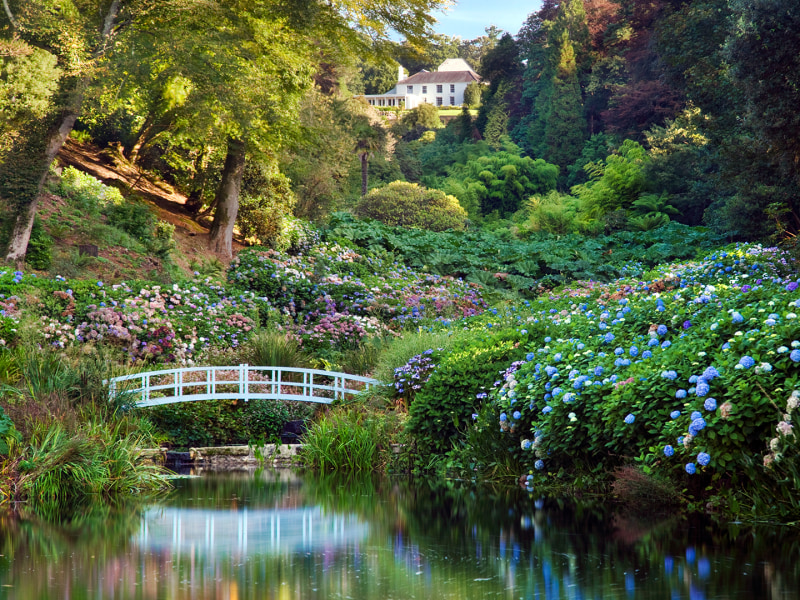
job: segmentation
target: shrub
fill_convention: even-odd
[[[490,409],[482,412],[488,432],[502,430],[509,454],[540,477],[574,477],[577,473],[606,472],[634,461],[641,462],[644,472],[679,479],[689,476],[690,493],[710,484],[733,495],[739,483],[756,473],[766,487],[775,483],[771,475],[793,477],[797,472],[793,448],[799,392],[792,393],[800,379],[800,325],[796,290],[800,287],[792,256],[775,248],[731,247],[695,262],[663,266],[648,276],[589,289],[567,288],[543,301],[538,319],[547,326],[547,337],[538,338],[521,364],[491,396]]]
[[[445,181],[461,186],[468,198],[474,196],[480,208],[480,214],[486,216],[496,211],[500,217],[507,217],[523,207],[528,197],[535,194],[544,194],[556,188],[559,171],[558,167],[541,159],[533,159],[517,155],[519,148],[512,148],[512,152],[504,150],[487,156],[480,156],[462,164],[455,165],[450,171],[450,177]]]
[[[177,403],[145,409],[145,414],[160,434],[164,435],[171,444],[180,448],[233,444],[243,444],[256,440],[267,440],[279,435],[284,423],[289,420],[289,413],[285,404],[278,401],[256,400],[246,402],[235,401],[203,401],[187,403]]]
[[[522,333],[516,330],[505,330],[492,335],[473,337],[457,345],[451,353],[439,358],[436,369],[430,373],[427,383],[416,394],[410,407],[406,430],[414,439],[421,454],[442,453],[451,449],[454,438],[466,430],[473,421],[472,415],[477,412],[509,363],[520,359],[526,354],[520,343],[527,338],[528,332]]]
[[[450,196],[439,190],[431,190],[416,184],[396,181],[382,188],[373,189],[356,205],[354,212],[357,216],[375,219],[385,224],[393,226],[418,227],[434,231],[443,231],[449,229],[465,229],[467,214],[454,196]]]
[[[418,106],[405,113],[400,120],[400,123],[409,129],[440,129],[444,127],[438,114],[438,110],[434,105],[427,103],[423,103]]]
[[[291,243],[286,234],[286,219],[290,216],[296,200],[287,177],[282,174],[278,174],[265,179],[257,189],[250,193],[241,196],[236,222],[243,236],[260,245],[286,250]]]

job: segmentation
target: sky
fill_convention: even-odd
[[[485,34],[485,28],[493,24],[512,35],[516,35],[529,14],[538,10],[541,4],[541,0],[483,0],[455,0],[456,4],[444,13],[433,13],[439,22],[435,25],[435,30],[439,33],[451,36],[458,36],[464,39],[473,39]]]

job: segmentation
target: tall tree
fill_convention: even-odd
[[[55,55],[62,73],[53,104],[47,116],[24,132],[16,142],[13,150],[0,166],[0,197],[15,206],[16,218],[5,261],[22,265],[37,210],[38,200],[50,166],[79,116],[86,89],[100,69],[104,55],[112,43],[120,17],[127,5],[123,0],[108,0],[100,2],[63,3],[56,0],[41,0],[37,2],[4,3],[5,11],[0,14],[4,31],[16,36],[33,46]]]
[[[736,0],[730,4],[734,11],[736,27],[732,32],[726,45],[726,56],[730,64],[734,83],[744,94],[746,101],[746,121],[754,133],[763,139],[768,153],[789,174],[800,182],[800,115],[797,110],[800,105],[800,6],[793,0]]]
[[[544,142],[545,149],[544,158],[550,162],[558,165],[562,170],[574,162],[581,153],[586,136],[586,125],[583,115],[580,88],[578,82],[575,55],[568,30],[562,31],[560,58],[551,83],[550,107],[545,121]]]
[[[328,2],[285,2],[281,0],[71,0],[40,0],[29,2],[5,0],[0,25],[30,43],[56,55],[64,72],[59,90],[57,107],[37,131],[27,131],[27,144],[14,154],[17,159],[0,164],[0,197],[17,200],[17,219],[6,260],[22,262],[37,208],[36,202],[51,162],[61,147],[79,115],[87,86],[97,79],[99,65],[125,24],[138,35],[148,31],[176,33],[172,40],[178,58],[168,58],[173,46],[159,46],[168,63],[183,68],[193,90],[183,114],[189,115],[189,107],[197,109],[190,117],[211,125],[229,151],[239,152],[238,140],[245,143],[245,152],[277,151],[286,141],[285,120],[290,116],[296,89],[307,89],[308,76],[321,59],[310,54],[332,48],[353,55],[366,48],[364,39],[388,40],[394,30],[412,41],[421,42],[434,20],[429,14],[442,0],[400,0],[387,4],[356,0],[332,0]],[[229,254],[228,226],[216,226],[212,246],[224,254]],[[182,41],[201,40],[196,53],[181,53]],[[279,84],[260,87],[267,74],[257,72],[266,63],[268,74],[277,77]],[[236,195],[237,185],[224,185],[220,187]],[[234,213],[230,210],[220,213],[220,219]],[[237,169],[225,172],[236,178]]]
[[[387,132],[380,123],[372,122],[368,115],[359,115],[356,120],[355,125],[353,129],[356,141],[355,150],[359,158],[361,166],[361,195],[364,196],[368,193],[368,181],[369,159],[376,153],[382,150],[386,147],[387,139]]]

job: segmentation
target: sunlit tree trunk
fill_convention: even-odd
[[[244,170],[246,154],[245,143],[241,140],[229,138],[227,146],[227,152],[221,180],[215,199],[217,206],[210,232],[209,246],[211,250],[226,258],[232,258],[232,243],[233,231],[238,211],[239,197]]]

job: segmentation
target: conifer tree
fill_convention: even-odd
[[[545,158],[550,162],[558,165],[563,169],[574,162],[581,152],[586,135],[585,120],[583,116],[580,89],[578,82],[575,55],[568,31],[562,31],[560,59],[551,83],[551,90],[549,100],[550,105],[545,122],[544,133]]]

